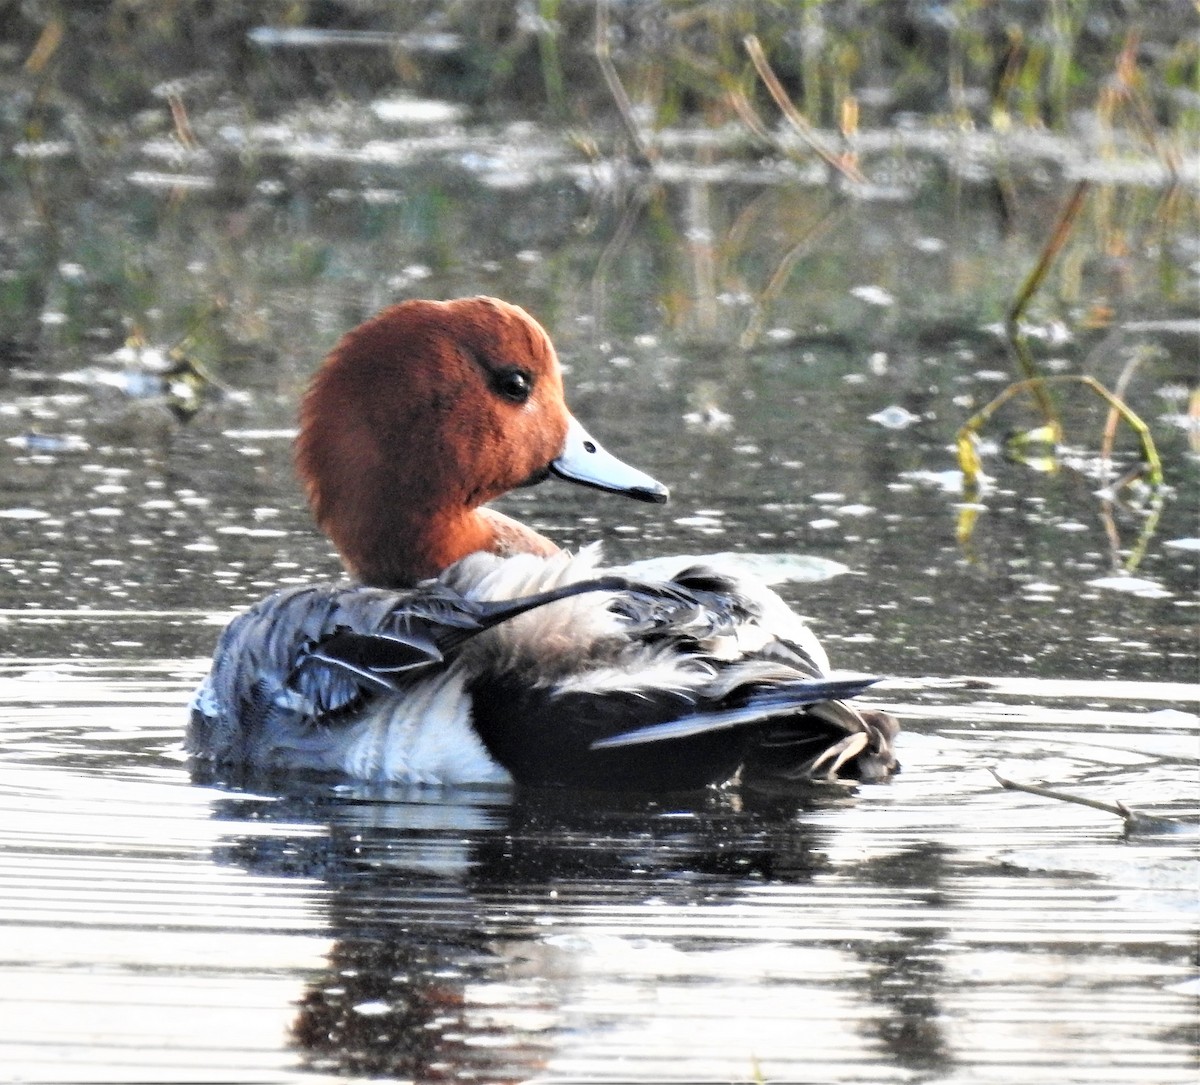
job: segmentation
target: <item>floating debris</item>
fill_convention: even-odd
[[[1089,586],[1123,593],[1142,598],[1170,598],[1173,594],[1155,581],[1145,578],[1128,575],[1115,575],[1094,579],[1087,582]]]
[[[897,430],[905,429],[921,420],[919,416],[912,413],[902,406],[892,404],[869,416],[869,420],[888,429]]]
[[[6,439],[6,444],[32,454],[50,454],[86,452],[90,447],[84,439],[75,434],[45,434],[31,432]]]
[[[953,469],[938,471],[922,469],[899,473],[899,478],[920,484],[934,487],[946,493],[957,494],[962,493],[964,488],[964,476],[962,471]],[[994,480],[980,473],[976,480],[981,490]]]
[[[58,379],[65,383],[86,386],[105,386],[113,388],[131,399],[140,400],[161,399],[169,411],[183,423],[191,419],[207,398],[222,391],[201,365],[182,348],[126,345],[105,356],[102,361],[117,364],[119,368],[90,367],[61,374]]]
[[[896,299],[888,290],[876,285],[867,284],[851,288],[850,293],[857,298],[870,304],[882,307],[889,307],[895,304]]]
[[[398,96],[390,98],[376,100],[370,106],[371,111],[382,121],[393,123],[401,123],[425,125],[434,125],[455,123],[463,119],[468,112],[464,106],[447,101],[432,99],[419,99],[406,96]]]
[[[328,29],[309,27],[262,27],[250,29],[246,35],[249,41],[263,48],[289,47],[323,47],[366,46],[399,48],[409,52],[448,53],[458,51],[463,45],[461,35],[445,32],[407,33],[345,29]]]
[[[162,171],[144,170],[136,170],[129,173],[127,178],[130,183],[136,186],[154,189],[166,188],[171,189],[207,190],[215,188],[217,180],[212,176],[193,174],[181,174]]]
[[[691,528],[707,534],[723,533],[725,529],[719,518],[705,515],[694,515],[676,518],[673,522],[680,526]]]
[[[989,768],[991,773],[1003,788],[1069,803],[1086,806],[1120,816],[1124,819],[1126,835],[1160,835],[1185,833],[1191,835],[1200,835],[1200,826],[1179,821],[1145,814],[1131,808],[1120,802],[1108,803],[1034,785],[1018,783],[1002,776],[993,768]]]
[[[709,432],[717,432],[727,430],[731,428],[733,421],[732,415],[724,411],[715,405],[710,404],[684,414],[684,422],[690,427]]]

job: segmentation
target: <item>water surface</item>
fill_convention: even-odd
[[[434,1080],[614,1079],[973,1080],[1191,1081],[1194,1071],[1195,836],[1126,837],[1114,816],[998,789],[985,769],[999,765],[1011,777],[1036,772],[1089,795],[1119,796],[1149,813],[1194,817],[1196,722],[1168,706],[1180,690],[1133,682],[1107,694],[1109,708],[1089,707],[1090,691],[945,683],[936,693],[897,688],[882,699],[906,711],[902,774],[890,785],[779,797],[733,791],[655,798],[290,785],[288,789],[194,787],[178,757],[178,706],[196,670],[175,664],[23,663],[6,666],[0,693],[6,740],[0,767],[5,1010],[0,1035],[10,1072],[35,1079],[274,1079],[294,1069]]]

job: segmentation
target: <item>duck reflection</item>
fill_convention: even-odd
[[[889,1011],[863,1025],[864,1031],[884,1047],[892,1064],[907,1069],[919,1079],[946,1071],[955,1062],[941,1027],[937,991],[947,983],[938,947],[951,939],[951,932],[944,927],[918,925],[896,928],[889,939],[858,948],[869,968],[868,981],[871,998]],[[947,902],[944,884],[951,875],[950,848],[926,845],[913,846],[856,865],[856,872],[866,884],[904,892],[908,899],[940,910]]]
[[[434,791],[417,788],[288,784],[285,792],[260,781],[209,781],[253,790],[217,800],[218,818],[297,827],[295,832],[233,834],[215,858],[264,875],[315,877],[331,890],[327,919],[335,943],[326,970],[312,979],[298,1005],[291,1036],[306,1067],[324,1072],[452,1081],[520,1081],[545,1070],[580,1023],[580,990],[632,944],[674,954],[743,945],[732,926],[728,943],[710,933],[724,905],[740,905],[758,887],[805,886],[830,867],[824,833],[805,812],[855,800],[846,792],[823,789],[784,799],[736,789],[651,797],[562,791]],[[899,1031],[913,1027],[933,1030],[922,1042],[936,1062],[943,1059],[935,1002],[898,1004],[889,985],[871,980],[865,994],[885,1004]],[[586,1025],[595,1034],[616,1027],[611,1017]],[[694,919],[699,913],[712,919],[697,936]]]

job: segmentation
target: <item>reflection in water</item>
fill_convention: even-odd
[[[223,794],[213,808],[233,829],[217,860],[266,876],[288,873],[322,880],[333,951],[299,1003],[291,1034],[307,1065],[330,1070],[515,1081],[538,1073],[589,1078],[632,1065],[656,1080],[762,1076],[822,1080],[934,1080],[968,1068],[984,1080],[1009,1081],[1035,1067],[1084,1065],[1096,1081],[1123,1080],[1115,1055],[1135,1035],[1159,1080],[1186,1079],[1189,1044],[1181,1039],[1177,979],[1187,971],[1184,898],[1193,892],[1196,861],[1185,840],[1129,850],[1108,814],[999,790],[984,767],[1008,759],[1140,802],[1138,791],[1150,777],[1169,788],[1177,815],[1193,809],[1195,720],[1186,714],[943,702],[949,687],[910,705],[904,772],[886,787],[814,790],[790,800],[734,790],[673,797],[671,802],[578,793],[437,792],[407,789],[242,786],[276,798]],[[1038,694],[1175,696],[1169,687],[1024,683]],[[975,681],[960,692],[968,700],[992,686]],[[280,832],[239,831],[272,820]]]
[[[479,1080],[503,1082],[524,1080],[544,1067],[551,1040],[537,1026],[523,1025],[517,1016],[537,1015],[540,1007],[500,1007],[500,1021],[492,1021],[488,1002],[473,1001],[470,992],[480,986],[506,983],[506,961],[481,941],[414,935],[399,929],[383,935],[346,934],[334,944],[325,981],[312,985],[302,999],[292,1035],[309,1068],[334,1072],[409,1077],[419,1080]]]
[[[867,1021],[865,1026],[881,1042],[893,1064],[912,1070],[921,1079],[927,1079],[930,1074],[947,1070],[953,1060],[940,1023],[939,991],[945,992],[946,978],[936,947],[946,941],[949,930],[936,926],[895,929],[887,939],[872,944],[866,958],[871,967],[867,981],[872,999],[887,1010],[882,1016]],[[922,844],[858,864],[858,871],[868,884],[908,890],[915,899],[933,908],[943,908],[947,903],[942,883],[952,864],[949,849],[936,845]]]
[[[449,793],[353,786],[322,798],[318,784],[308,797],[220,799],[214,813],[233,820],[327,821],[329,836],[248,836],[219,849],[217,859],[267,875],[320,876],[332,890],[328,918],[335,941],[326,971],[309,984],[294,1022],[292,1038],[312,1070],[432,1079],[518,1081],[552,1067],[562,1048],[583,1047],[594,1058],[638,1022],[638,1007],[621,994],[580,1033],[579,1010],[598,974],[636,990],[639,970],[654,988],[711,984],[721,973],[722,954],[732,954],[720,997],[736,1009],[739,995],[771,983],[771,967],[738,968],[737,954],[759,939],[766,948],[796,935],[797,917],[769,915],[767,931],[743,914],[762,911],[762,896],[786,889],[802,914],[815,875],[838,875],[824,849],[825,832],[810,821],[807,812],[854,802],[838,789],[820,789],[789,799],[734,792],[687,794],[665,801],[633,796],[548,792]],[[928,951],[939,930],[863,930],[870,914],[847,904],[843,930],[822,938],[813,976],[789,974],[790,984],[828,984],[829,954],[865,964],[844,974],[866,1005],[840,1028],[861,1030],[893,1065],[926,1073],[949,1065],[936,994],[941,970]],[[858,873],[888,896],[894,888],[938,906],[945,849],[908,850],[858,867]],[[798,1031],[811,1026],[811,1007],[791,1001],[775,1010]],[[650,1046],[646,1058],[678,1057]]]
[[[312,1069],[453,1080],[521,1080],[545,1068],[572,1016],[570,1007],[589,968],[576,958],[642,935],[679,951],[714,951],[740,942],[738,930],[694,932],[697,909],[719,926],[721,909],[741,903],[748,887],[809,885],[814,874],[829,867],[817,830],[804,820],[804,806],[823,800],[819,792],[790,800],[704,791],[666,803],[647,798],[548,792],[449,795],[410,790],[367,798],[362,788],[333,799],[287,799],[267,806],[253,799],[229,798],[216,803],[216,815],[241,821],[253,810],[274,820],[329,819],[329,837],[248,837],[222,848],[217,859],[265,874],[319,876],[333,889],[328,918],[336,941],[327,968],[302,998],[292,1035]],[[823,801],[846,802],[837,791]]]

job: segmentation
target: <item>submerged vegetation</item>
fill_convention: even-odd
[[[1117,0],[838,2],[541,0],[537,3],[236,2],[214,5],[192,0],[116,0],[102,4],[0,2],[5,99],[0,129],[7,150],[4,182],[28,188],[42,226],[52,227],[62,203],[125,167],[130,183],[181,202],[214,189],[230,201],[271,193],[280,158],[318,184],[343,180],[328,170],[340,157],[383,168],[422,154],[422,126],[454,133],[467,122],[507,129],[533,121],[563,132],[553,152],[531,137],[528,179],[577,166],[620,207],[642,216],[660,216],[663,191],[706,176],[717,182],[822,188],[836,201],[910,199],[935,186],[989,186],[1003,223],[1026,217],[1054,177],[1095,182],[1089,208],[1057,252],[1058,274],[1037,284],[1086,328],[1110,323],[1119,300],[1097,281],[1096,266],[1152,249],[1163,252],[1162,276],[1179,274],[1167,255],[1174,235],[1194,234],[1200,121],[1200,39],[1192,0]],[[751,223],[705,222],[723,264],[745,262]],[[804,252],[790,245],[761,290],[776,293]],[[382,144],[379,121],[409,128],[410,149]],[[120,265],[131,299],[154,300],[136,287],[140,269],[128,258]],[[322,272],[319,255],[295,252],[291,271]],[[425,115],[411,103],[432,101],[443,107]],[[616,244],[623,224],[600,223]]]

